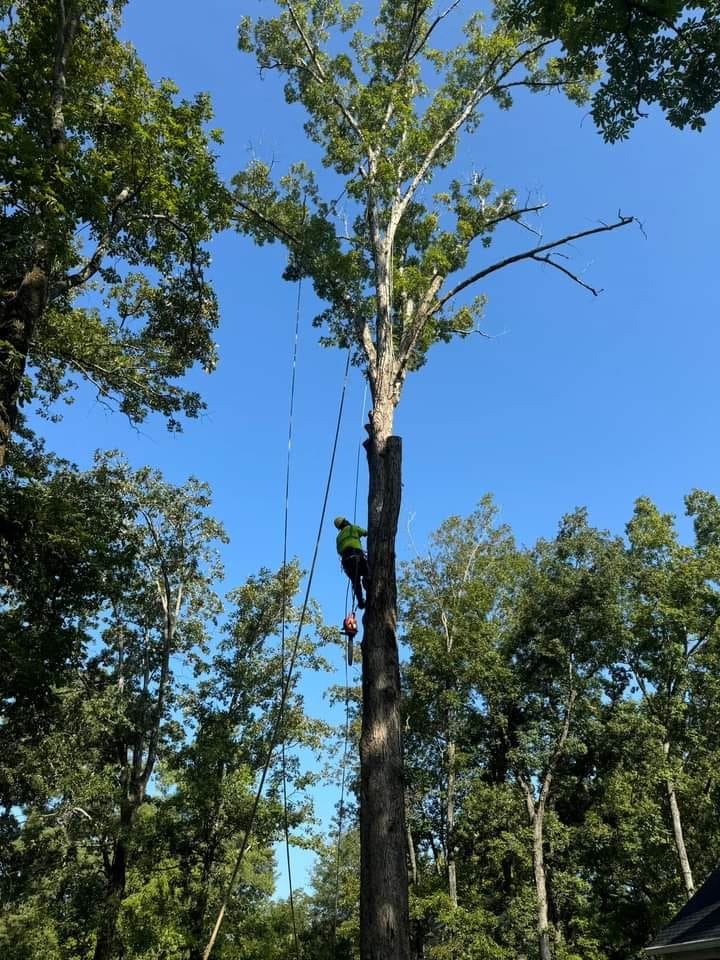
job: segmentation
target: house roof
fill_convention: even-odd
[[[663,949],[694,943],[700,944],[716,941],[720,942],[720,867],[718,867],[682,909],[678,913],[669,925],[660,931],[655,939],[646,949],[651,954],[660,954],[668,951]]]

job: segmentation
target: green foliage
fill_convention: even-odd
[[[563,518],[557,536],[526,551],[516,550],[508,531],[495,525],[493,504],[486,498],[469,518],[450,518],[432,537],[429,552],[407,565],[402,582],[404,635],[411,652],[404,671],[409,822],[416,852],[417,878],[411,890],[414,938],[428,957],[537,957],[536,877],[533,861],[533,832],[537,817],[543,816],[542,844],[547,885],[551,951],[554,959],[641,960],[643,947],[683,903],[683,887],[667,796],[668,777],[675,785],[689,856],[700,882],[714,866],[718,765],[717,596],[720,507],[714,495],[696,490],[685,501],[697,534],[693,546],[681,545],[672,520],[646,499],[638,500],[626,542],[590,526],[582,509]],[[457,874],[457,905],[451,897],[451,864]]]
[[[217,320],[217,303],[204,275],[210,260],[206,244],[227,219],[227,194],[216,173],[213,146],[220,136],[207,128],[212,115],[207,95],[182,101],[170,80],[153,85],[131,45],[118,39],[123,0],[24,0],[0,8],[0,185],[0,299],[9,301],[31,269],[40,268],[47,284],[47,306],[35,319],[21,401],[35,400],[46,410],[80,378],[90,381],[104,401],[114,403],[133,421],[141,421],[149,410],[160,411],[175,428],[178,412],[194,417],[203,406],[198,395],[181,387],[176,381],[196,362],[210,371],[217,361],[213,333]],[[64,64],[58,53],[63,40],[67,52]]]
[[[336,176],[318,175],[298,163],[276,181],[270,166],[256,160],[234,178],[237,227],[260,243],[280,241],[290,250],[286,278],[308,275],[327,307],[315,320],[325,331],[322,343],[354,347],[369,369],[371,388],[398,396],[405,373],[422,365],[430,345],[473,332],[482,314],[484,295],[465,300],[459,294],[505,264],[482,259],[500,224],[522,222],[523,215],[539,212],[543,203],[519,204],[513,190],[497,191],[479,171],[462,180],[446,175],[462,135],[475,131],[485,102],[509,109],[517,88],[535,91],[561,88],[582,102],[594,72],[579,60],[560,60],[547,55],[547,43],[533,30],[487,22],[476,12],[464,24],[462,42],[444,51],[432,46],[437,26],[454,8],[434,20],[429,5],[406,2],[380,2],[370,29],[358,30],[359,7],[345,7],[339,0],[278,0],[276,17],[240,22],[239,48],[254,55],[262,69],[277,69],[285,78],[285,101],[304,107],[306,135],[318,146],[323,166]],[[384,383],[380,368],[386,363],[393,366],[394,382]],[[484,269],[462,276],[476,258]],[[340,196],[326,200],[331,189]]]
[[[677,0],[652,0],[645,2],[630,0],[502,0],[497,5],[497,13],[502,21],[517,27],[534,27],[542,36],[559,41],[562,47],[561,69],[569,62],[582,63],[589,69],[603,69],[603,78],[592,98],[592,115],[605,140],[614,141],[626,138],[639,118],[646,116],[642,111],[643,104],[657,104],[674,127],[702,130],[705,118],[720,100],[720,72],[718,57],[720,49],[720,8],[715,0],[687,3]]]

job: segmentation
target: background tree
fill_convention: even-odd
[[[714,749],[708,750],[718,729],[717,693],[720,603],[717,585],[720,568],[720,510],[715,496],[697,490],[686,499],[688,514],[694,518],[695,545],[681,545],[670,514],[661,514],[648,498],[638,500],[628,528],[631,584],[628,605],[629,637],[627,659],[642,698],[642,706],[649,723],[647,746],[654,752],[666,794],[668,813],[682,879],[688,898],[695,892],[695,881],[686,842],[681,799],[693,774],[705,782],[707,798],[716,796],[715,776],[709,773],[717,762]],[[701,846],[696,852],[708,866]]]
[[[104,400],[114,402],[135,422],[152,409],[161,412],[175,428],[177,412],[195,416],[202,405],[198,395],[179,386],[175,381],[196,362],[211,370],[216,360],[212,334],[217,322],[217,304],[203,273],[210,259],[204,245],[225,220],[227,194],[217,176],[211,146],[220,136],[205,129],[212,114],[207,96],[181,101],[171,81],[152,84],[132,47],[117,37],[124,0],[23,0],[0,3],[0,192],[0,465],[4,461],[8,440],[16,424],[19,405],[36,399],[44,407],[68,391],[77,377],[90,381]]]
[[[503,0],[495,8],[501,19],[521,29],[530,26],[546,39],[560,41],[563,60],[581,61],[602,76],[592,99],[592,115],[605,140],[614,141],[626,138],[639,118],[647,116],[642,109],[644,105],[658,105],[673,126],[701,130],[707,122],[705,118],[720,101],[720,69],[717,62],[720,49],[720,8],[715,0],[687,3],[677,0],[648,0],[583,0],[570,4],[550,0]]]
[[[290,631],[297,625],[301,612],[292,605],[302,574],[296,562],[275,572],[264,569],[228,595],[232,611],[213,659],[200,669],[200,680],[185,691],[183,716],[194,734],[168,762],[167,777],[177,786],[167,805],[175,810],[175,850],[181,861],[183,897],[188,918],[188,938],[191,960],[202,957],[207,927],[216,914],[229,879],[239,837],[248,830],[258,778],[270,748],[282,676],[280,637],[283,614]],[[327,635],[316,609],[310,620],[315,633],[302,638],[279,735],[286,747],[285,773],[290,788],[288,814],[291,831],[312,820],[312,806],[307,792],[317,779],[297,757],[298,746],[319,754],[328,727],[306,715],[296,681],[304,670],[325,670],[327,665],[317,652],[318,639]],[[280,836],[284,817],[281,789],[282,764],[279,750],[275,752],[269,788],[253,827],[254,848],[264,853]],[[257,855],[251,850],[247,862],[242,862],[241,885],[247,886],[257,871]],[[232,930],[242,924],[247,905],[244,897],[239,911],[235,899],[230,904],[229,920]],[[286,952],[293,950],[292,926]],[[310,843],[304,833],[297,842]]]
[[[462,133],[476,128],[484,101],[510,107],[514,88],[563,88],[582,100],[591,75],[582,63],[560,63],[546,55],[548,43],[531,30],[508,29],[501,24],[486,31],[478,13],[463,26],[464,41],[443,52],[432,47],[436,28],[456,6],[433,18],[427,6],[414,2],[381,2],[369,32],[354,31],[363,12],[359,6],[344,7],[340,0],[279,0],[277,17],[240,23],[240,48],[253,53],[262,69],[278,69],[284,76],[286,101],[301,103],[307,113],[306,134],[320,147],[322,163],[336,174],[343,212],[310,170],[298,163],[275,184],[269,168],[258,161],[235,178],[237,226],[260,242],[279,240],[289,248],[288,279],[307,274],[328,307],[316,321],[327,329],[324,341],[352,349],[366,371],[373,403],[368,430],[368,554],[372,574],[364,623],[363,656],[363,731],[361,739],[361,924],[363,960],[408,957],[408,914],[396,619],[395,544],[401,485],[400,440],[392,435],[394,415],[407,373],[422,365],[428,348],[435,342],[471,333],[482,311],[482,295],[467,303],[463,295],[492,273],[523,260],[541,261],[576,280],[580,279],[551,255],[567,241],[628,225],[629,217],[535,246],[493,262],[478,256],[502,223],[521,223],[523,216],[539,212],[542,203],[519,204],[512,190],[493,193],[492,184],[478,173],[466,183],[445,175]]]
[[[586,750],[584,731],[600,712],[604,697],[615,698],[625,675],[612,673],[624,638],[620,599],[624,570],[622,542],[590,527],[584,510],[564,517],[557,536],[552,542],[539,542],[533,553],[503,647],[507,684],[504,695],[488,704],[489,717],[499,719],[499,731],[508,745],[507,764],[524,803],[532,833],[533,871],[536,891],[539,950],[540,960],[551,960],[552,956],[551,897],[555,900],[555,937],[566,940],[563,923],[572,923],[573,917],[562,918],[558,888],[551,892],[547,875],[553,866],[547,855],[557,781],[571,757]],[[559,834],[560,823],[552,825]]]
[[[424,796],[424,827],[416,838],[427,851],[428,846],[445,880],[450,907],[458,907],[456,816],[464,802],[468,761],[475,732],[478,694],[486,688],[497,645],[497,619],[501,595],[511,580],[516,552],[508,527],[496,525],[496,509],[487,496],[467,518],[451,517],[431,536],[428,552],[405,566],[402,582],[404,638],[413,651],[403,675],[406,686],[404,708],[410,794]]]

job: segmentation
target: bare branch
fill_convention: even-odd
[[[603,290],[597,289],[581,280],[576,274],[555,261],[551,259],[551,254],[544,256],[533,256],[532,259],[538,262],[544,263],[558,270],[597,297]]]
[[[547,207],[547,203],[543,202],[535,205],[531,205],[521,208],[513,208],[506,213],[488,221],[483,225],[485,229],[489,227],[494,226],[509,219],[515,220],[526,228],[531,229],[521,222],[519,218],[524,214],[529,213],[538,213]]]
[[[438,15],[429,27],[418,45],[415,49],[408,57],[408,61],[413,60],[423,49],[427,43],[430,37],[439,24],[459,5],[460,0],[455,0],[448,8]]]
[[[566,236],[559,239],[506,258],[472,275],[459,283],[439,299],[429,315],[436,313],[451,299],[463,290],[489,275],[514,263],[529,259],[542,259],[537,256],[548,250],[552,250],[576,240],[597,234],[611,231],[630,224],[636,220],[633,216],[627,217],[620,215],[618,221]],[[559,268],[557,264],[551,264]]]

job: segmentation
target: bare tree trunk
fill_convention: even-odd
[[[399,663],[396,635],[397,601],[395,566],[395,544],[401,497],[401,438],[391,436],[393,403],[379,404],[376,398],[366,447],[369,467],[368,523],[368,546],[370,577],[362,647],[362,678],[363,704],[360,749],[360,828],[361,850],[360,951],[362,960],[410,960],[408,892]]]
[[[446,806],[447,838],[447,860],[448,890],[451,906],[455,909],[458,905],[455,846],[454,825],[455,768],[455,760],[456,746],[454,740],[449,740],[447,749],[448,776]]]
[[[548,911],[548,896],[544,852],[544,814],[546,797],[543,790],[540,800],[536,803],[530,790],[529,784],[525,781],[521,781],[525,795],[526,806],[530,823],[533,829],[533,869],[536,891],[537,926],[540,960],[552,960],[550,945]]]
[[[533,861],[537,903],[537,922],[540,960],[551,960],[552,956],[550,946],[548,912],[548,898],[543,845],[544,805],[539,805],[533,820]]]
[[[408,855],[410,863],[410,871],[411,881],[414,886],[416,886],[418,881],[417,860],[415,851],[414,840],[409,822],[406,815],[406,834],[408,851]]]
[[[666,784],[671,816],[674,841],[679,859],[682,876],[688,900],[695,894],[695,886],[691,868],[685,844],[681,816],[676,793],[674,780],[670,777],[666,777]],[[663,753],[667,763],[670,750],[670,743],[666,741],[663,745]]]
[[[46,274],[38,265],[27,272],[16,292],[0,305],[0,467],[4,464],[8,445],[17,422],[18,402],[34,327],[44,311],[47,299],[48,287]]]

